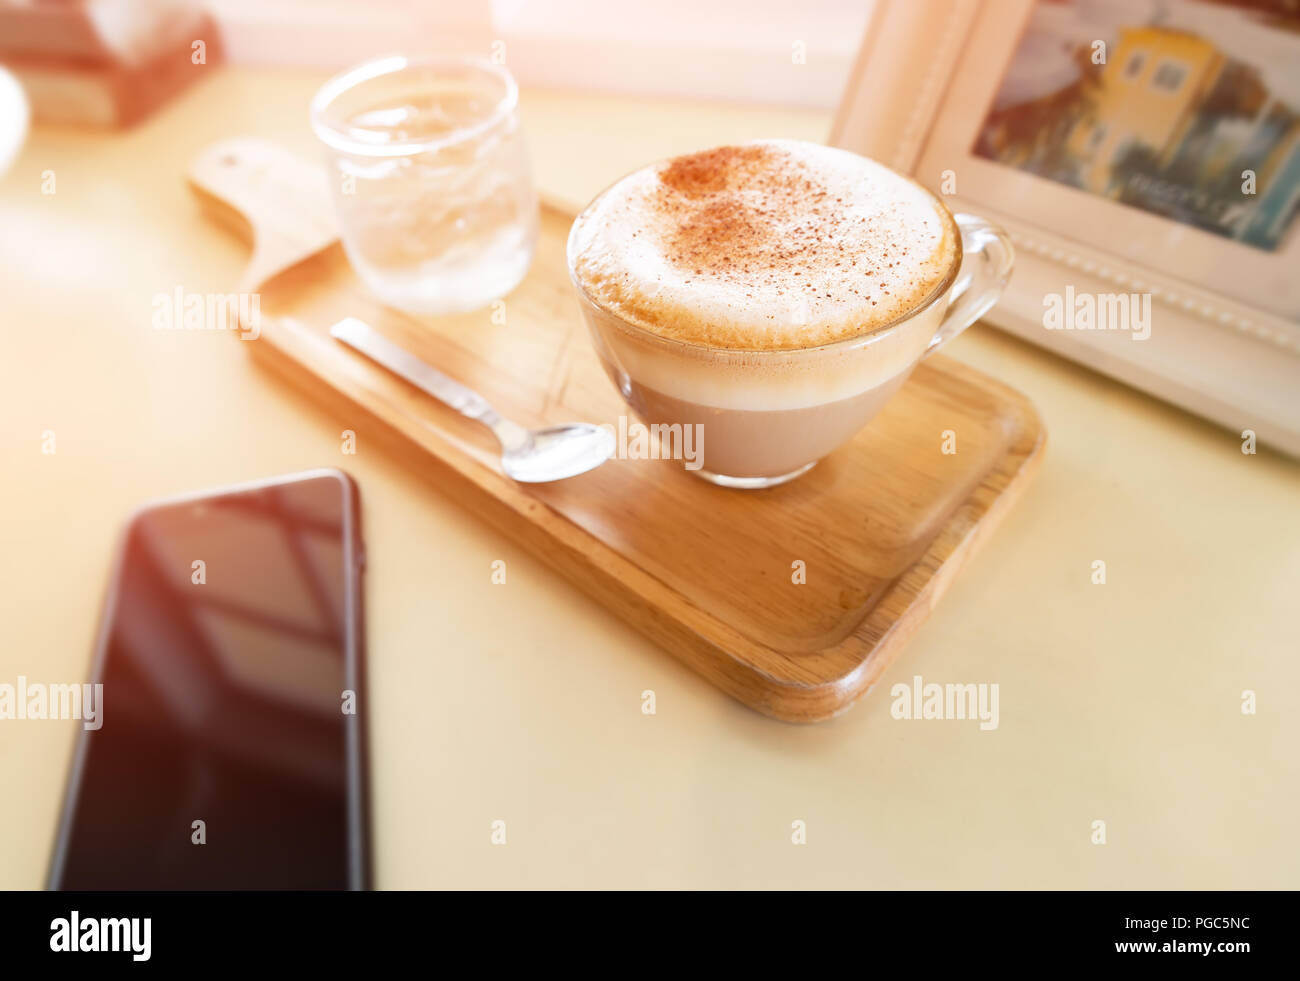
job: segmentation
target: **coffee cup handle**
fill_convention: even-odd
[[[954,218],[961,235],[963,251],[962,266],[949,294],[949,304],[939,327],[922,356],[929,356],[989,311],[1000,297],[1008,282],[1014,261],[1014,250],[1010,237],[1004,230],[982,218],[968,214],[955,214]]]

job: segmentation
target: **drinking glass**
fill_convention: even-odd
[[[538,204],[517,109],[518,89],[511,75],[501,66],[471,57],[445,56],[416,60],[397,54],[366,62],[329,80],[312,99],[310,116],[314,131],[327,148],[330,179],[346,254],[361,279],[387,304],[418,315],[462,312],[479,308],[510,292],[522,280],[531,262],[538,235]]]

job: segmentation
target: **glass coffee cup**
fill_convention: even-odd
[[[948,221],[957,241],[934,286],[892,319],[833,342],[794,348],[743,350],[671,336],[635,322],[591,294],[577,264],[581,231],[616,184],[599,194],[575,220],[568,242],[568,266],[595,349],[604,369],[630,407],[655,433],[693,425],[703,451],[700,468],[689,471],[722,486],[747,489],[775,486],[800,476],[863,428],[902,385],[916,365],[986,313],[1000,297],[1011,272],[1014,252],[1008,234],[984,219],[968,214],[953,215],[937,197],[908,179],[893,175],[921,191]]]

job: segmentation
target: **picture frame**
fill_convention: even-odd
[[[953,211],[974,211],[1006,227],[1017,249],[1016,267],[1004,298],[985,318],[993,325],[1227,427],[1245,442],[1252,433],[1258,444],[1300,457],[1300,251],[1300,221],[1293,196],[1269,229],[1277,238],[1265,249],[1092,190],[1064,183],[981,155],[994,109],[1041,0],[878,0],[833,125],[830,143],[878,160],[938,192]],[[1136,329],[1098,329],[1056,322],[1062,309],[1094,299],[1099,306],[1123,296],[1149,304],[1146,336]],[[1164,67],[1172,58],[1151,59],[1153,64],[1122,69],[1150,86],[1159,82],[1190,83],[1181,110],[1183,133],[1206,91],[1189,89],[1196,73]],[[1233,17],[1233,9],[1189,0],[1171,0],[1199,17]],[[1095,0],[1055,0],[1046,16],[1060,17]],[[1120,67],[1115,40],[1084,34],[1078,36],[1086,50],[1107,41]],[[1021,65],[1021,77],[1042,78],[1050,64]],[[1214,35],[1194,48],[1212,57],[1222,39]],[[1094,111],[1085,125],[1102,130],[1104,113]],[[1143,4],[1133,4],[1134,31],[1142,27]],[[1180,29],[1178,42],[1196,35]],[[1216,71],[1231,60],[1220,54]],[[1127,148],[1112,149],[1112,162]],[[1289,142],[1278,154],[1294,152]]]

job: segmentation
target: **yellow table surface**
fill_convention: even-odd
[[[230,290],[244,264],[246,247],[200,212],[182,177],[194,151],[221,137],[256,134],[314,154],[305,105],[321,74],[223,69],[129,133],[38,126],[0,188],[0,453],[4,462],[0,519],[0,682],[84,680],[115,538],[129,509],[146,498],[324,465],[345,467],[361,484],[370,566],[366,589],[376,884],[382,887],[1299,887],[1300,467],[1273,454],[1242,455],[1239,437],[979,324],[948,351],[1029,394],[1050,433],[1044,466],[1016,510],[962,574],[878,688],[843,718],[808,728],[772,722],[732,701],[376,448],[342,456],[337,418],[252,367],[244,346],[221,332],[154,331],[151,300],[157,292]],[[825,139],[830,115],[689,102],[527,91],[522,102],[540,186],[577,203],[644,161],[708,145],[762,136]],[[0,720],[0,888],[42,884],[77,723]],[[998,683],[1000,727],[982,732],[974,722],[894,720],[889,688],[918,674],[928,682]],[[493,560],[507,560],[508,585],[490,584]],[[490,843],[492,821],[506,821],[507,845]],[[657,715],[641,713],[643,690],[656,691]],[[1107,562],[1107,584],[1091,583],[1093,560]],[[41,454],[42,431],[55,431],[57,453]],[[1256,692],[1257,714],[1242,714],[1243,690]],[[805,821],[807,844],[792,844],[792,822]],[[43,171],[55,173],[55,194],[41,194]],[[1106,821],[1106,844],[1092,843],[1096,820]]]

